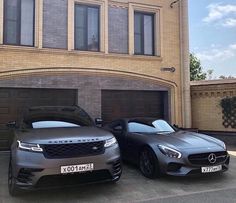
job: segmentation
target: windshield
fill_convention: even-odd
[[[128,123],[128,126],[129,132],[144,133],[170,133],[175,132],[174,130],[166,121],[162,120],[133,120]]]
[[[70,127],[79,127],[79,125],[73,123],[61,121],[36,121],[38,122],[34,122],[33,121],[32,126],[34,129],[51,128],[55,128]]]

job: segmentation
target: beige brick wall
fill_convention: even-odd
[[[231,131],[236,132],[236,129],[230,128],[232,127],[226,128],[224,127],[223,122],[222,116],[223,116],[222,112],[222,108],[220,105],[221,100],[226,97],[231,97],[236,96],[236,80],[232,81],[228,81],[227,83],[223,83],[226,81],[206,82],[208,81],[192,83],[191,89],[192,103],[192,126],[201,130],[218,131]]]
[[[131,2],[142,6],[157,7],[161,9],[161,18],[160,25],[161,33],[160,42],[161,56],[155,56],[151,57],[147,56],[122,55],[116,54],[110,54],[106,51],[108,46],[107,33],[107,19],[104,20],[104,38],[104,52],[98,53],[93,53],[70,50],[72,46],[70,45],[68,50],[58,50],[41,48],[41,33],[43,28],[41,26],[42,19],[38,19],[38,23],[35,24],[39,26],[36,30],[40,33],[37,34],[38,46],[34,48],[0,45],[0,77],[9,77],[22,74],[30,74],[33,72],[45,72],[46,75],[48,71],[62,72],[79,71],[89,71],[101,73],[105,73],[107,72],[116,74],[121,73],[124,75],[135,75],[139,77],[148,79],[171,88],[172,97],[171,102],[172,114],[171,119],[173,123],[182,124],[182,111],[181,104],[182,92],[181,81],[180,36],[179,7],[177,3],[174,8],[170,8],[170,1],[162,0],[144,0],[136,0]],[[101,2],[105,2],[104,6],[108,6],[108,3],[116,3],[120,5],[128,6],[131,1],[127,0],[119,0],[113,1],[101,0]],[[173,73],[160,71],[164,67],[176,67],[176,72]],[[39,6],[38,17],[42,16],[40,13],[43,9]],[[40,0],[38,5],[42,5]],[[67,31],[70,32],[70,27]]]

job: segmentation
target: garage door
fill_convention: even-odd
[[[160,91],[126,91],[106,90],[102,90],[102,117],[105,123],[117,119],[124,117],[128,118],[131,117],[148,117],[165,118],[165,110],[168,105],[168,93]]]
[[[10,133],[6,127],[6,122],[17,120],[23,109],[31,106],[48,105],[75,105],[77,95],[76,90],[70,90],[48,89],[18,89],[4,88],[0,88],[0,150],[9,150],[10,141],[12,138],[12,133]]]

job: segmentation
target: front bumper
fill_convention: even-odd
[[[227,171],[229,167],[230,157],[227,153],[227,156],[224,161],[216,163],[217,164],[193,164],[189,161],[187,156],[182,157],[181,159],[169,158],[164,155],[162,157],[159,161],[161,173],[169,175],[174,176],[188,176],[201,175],[205,175],[215,173],[219,173]],[[218,166],[220,165],[222,166],[222,170],[220,171],[209,173],[202,173],[201,167],[209,167]]]
[[[115,181],[119,179],[121,175],[122,169],[120,159],[120,153],[118,145],[116,145],[106,149],[104,153],[99,155],[93,156],[89,156],[73,158],[57,159],[46,159],[42,153],[34,153],[20,150],[16,150],[15,155],[12,156],[13,177],[15,177],[17,186],[22,189],[30,189],[52,187],[71,186],[80,184],[84,184],[96,182],[111,181]],[[84,164],[89,163],[94,163],[94,170],[91,172],[68,174],[61,174],[61,166],[73,165]]]

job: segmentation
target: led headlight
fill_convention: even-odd
[[[161,145],[158,146],[161,152],[165,155],[171,158],[176,158],[180,159],[182,155],[181,153],[174,149]]]
[[[228,151],[227,150],[227,147],[225,143],[223,141],[223,146],[224,150]]]
[[[112,146],[118,143],[117,142],[117,141],[115,137],[111,138],[105,141],[104,147],[107,148]]]
[[[39,144],[35,144],[20,142],[22,141],[17,141],[18,145],[18,148],[22,150],[30,151],[35,152],[42,152],[43,150],[40,146]]]

